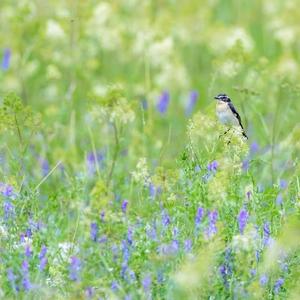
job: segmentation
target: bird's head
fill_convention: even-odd
[[[214,98],[219,101],[225,102],[229,102],[232,100],[225,94],[220,94],[214,97]]]

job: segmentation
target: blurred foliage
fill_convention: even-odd
[[[54,0],[1,0],[0,5],[0,182],[0,298],[89,298],[122,299],[130,295],[135,299],[192,299],[213,297],[217,299],[296,299],[299,292],[299,246],[298,239],[300,199],[299,158],[300,151],[299,96],[300,56],[299,3],[295,0],[259,0],[249,1],[229,0],[151,1],[123,0],[112,1]],[[216,120],[214,96],[222,92],[229,94],[240,114],[250,141],[245,142],[237,130],[224,135],[226,128]],[[73,268],[80,269],[80,278],[73,282],[70,277],[70,259],[75,256],[82,262]],[[244,232],[239,229],[239,214],[244,208],[249,214]],[[47,267],[40,271],[41,245],[47,245]],[[21,264],[27,259],[33,288],[26,292],[26,265]],[[198,228],[195,217],[200,206],[205,212]],[[216,236],[210,237],[207,233],[209,226],[217,228]],[[210,218],[213,211],[219,212],[215,225]],[[98,227],[97,240],[92,238],[92,229]],[[28,244],[33,253],[25,254]]]

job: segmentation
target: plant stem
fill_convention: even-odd
[[[113,155],[112,162],[109,173],[108,172],[107,182],[106,184],[108,188],[109,187],[112,177],[115,167],[119,152],[120,147],[119,134],[118,129],[116,123],[117,122],[113,122],[114,139],[115,141],[114,151]]]

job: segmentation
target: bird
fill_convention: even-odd
[[[213,98],[217,100],[216,109],[216,113],[219,120],[222,124],[229,126],[229,129],[223,134],[225,134],[234,126],[239,127],[241,130],[242,135],[247,139],[248,139],[248,137],[246,133],[242,124],[241,118],[239,114],[235,108],[231,100],[226,94],[222,93]]]

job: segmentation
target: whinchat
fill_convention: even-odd
[[[225,134],[234,126],[236,126],[240,128],[243,136],[247,139],[248,139],[241,121],[241,118],[230,99],[226,94],[220,94],[214,97],[217,100],[216,111],[218,118],[222,124],[229,126],[229,129],[223,134]]]

